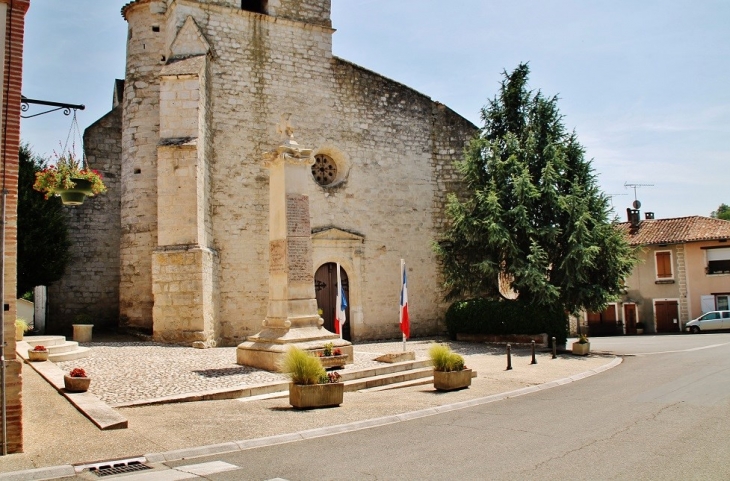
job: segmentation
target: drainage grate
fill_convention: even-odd
[[[91,464],[75,466],[76,473],[79,473],[83,471],[87,471],[94,474],[98,477],[103,477],[129,473],[153,469],[153,468],[145,464],[145,457],[137,458],[109,461]]]

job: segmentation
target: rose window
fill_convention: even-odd
[[[335,182],[337,175],[337,165],[331,157],[323,154],[317,154],[315,157],[315,161],[312,167],[312,173],[315,180],[320,186],[328,186]]]

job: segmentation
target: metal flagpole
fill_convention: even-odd
[[[336,308],[336,317],[335,321],[338,325],[337,327],[341,340],[343,337],[343,324],[340,319],[342,300],[342,288],[341,279],[340,264],[338,263],[336,264],[337,270],[337,285]]]
[[[407,351],[406,350],[406,337],[405,333],[402,328],[403,318],[403,310],[404,306],[403,304],[404,298],[403,300],[405,286],[403,282],[405,269],[405,264],[404,259],[401,259],[400,279],[401,283],[401,291],[400,314],[400,320],[402,335],[402,340],[403,352]]]

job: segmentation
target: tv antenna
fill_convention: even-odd
[[[625,182],[624,187],[627,188],[632,188],[634,189],[634,193],[635,199],[633,203],[633,205],[634,209],[638,209],[642,206],[641,205],[640,201],[638,201],[636,193],[636,189],[640,187],[650,187],[655,185],[653,184],[649,184],[631,183]]]
[[[611,209],[613,210],[614,207],[613,202],[613,197],[618,196],[624,196],[629,194],[623,193],[619,193],[615,194],[606,194],[606,198],[607,196],[611,204]]]

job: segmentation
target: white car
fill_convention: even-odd
[[[708,312],[693,320],[688,322],[685,326],[685,330],[694,333],[698,333],[704,331],[719,330],[726,329],[730,330],[730,310],[725,310],[721,311],[714,311]]]

